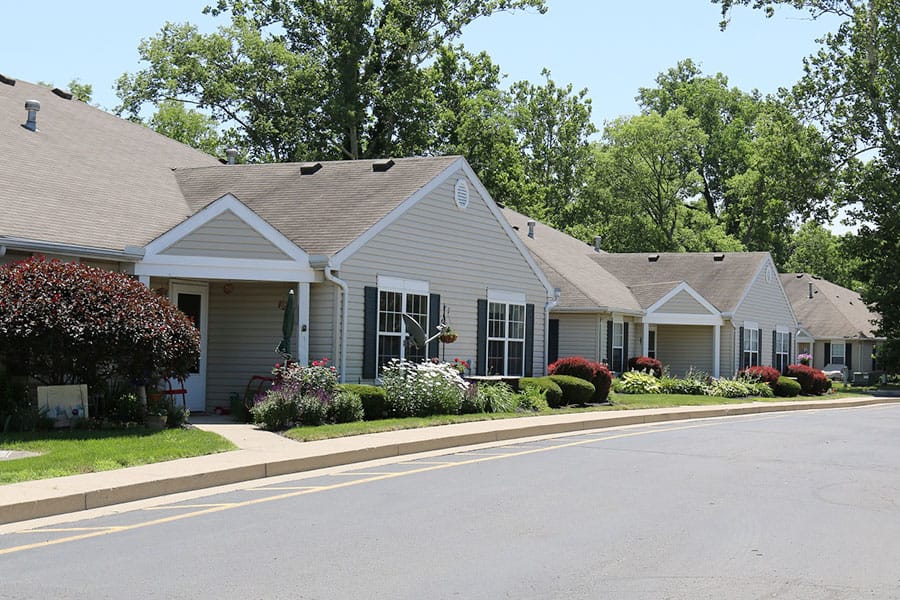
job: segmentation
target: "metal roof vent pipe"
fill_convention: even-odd
[[[812,282],[808,282],[808,298],[811,299],[813,298],[813,284]]]
[[[593,246],[595,252],[601,252],[602,246],[602,236],[598,235],[594,237],[594,242]]]
[[[536,222],[534,222],[536,221],[531,219],[527,221],[528,231],[528,237],[534,239],[535,235],[534,231]]]
[[[41,106],[39,101],[35,100],[27,100],[25,103],[25,108],[27,112],[27,122],[21,125],[32,132],[38,131],[37,126],[37,112],[40,111]]]
[[[234,165],[238,151],[236,148],[226,148],[225,152],[227,159],[227,165]]]

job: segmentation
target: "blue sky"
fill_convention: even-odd
[[[727,31],[718,31],[719,8],[704,0],[549,0],[549,12],[544,15],[520,13],[496,15],[472,24],[461,41],[471,50],[486,50],[512,82],[523,79],[539,82],[542,68],[549,68],[557,84],[572,83],[576,89],[587,88],[593,101],[593,117],[598,127],[616,116],[638,112],[634,98],[640,86],[651,86],[656,75],[686,57],[694,59],[706,73],[723,72],[734,86],[769,93],[795,82],[802,73],[802,58],[817,49],[814,40],[834,24],[808,21],[799,13],[783,10],[770,20],[757,11],[737,10]],[[190,21],[209,31],[221,21],[201,14],[202,8],[211,0],[159,0],[148,2],[46,0],[42,3],[6,2],[1,14],[6,25],[0,38],[0,73],[28,81],[45,81],[63,87],[74,78],[93,85],[95,102],[108,109],[117,104],[113,88],[117,76],[140,69],[137,48],[140,39],[155,34],[166,21]]]

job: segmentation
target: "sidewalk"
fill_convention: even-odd
[[[564,414],[467,423],[380,433],[301,443],[243,424],[227,422],[227,418],[197,417],[192,420],[196,427],[222,435],[239,447],[236,451],[102,472],[19,483],[0,486],[0,524],[8,523],[73,512],[137,500],[275,476],[429,451],[536,436],[657,422],[798,410],[853,407],[900,402],[900,398],[858,398],[793,402],[767,402],[724,405]]]

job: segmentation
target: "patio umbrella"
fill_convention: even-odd
[[[282,327],[282,333],[283,337],[276,351],[288,357],[291,355],[291,345],[290,340],[293,333],[296,318],[294,304],[294,290],[290,290],[288,296],[284,312]]]

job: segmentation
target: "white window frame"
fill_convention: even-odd
[[[657,339],[658,335],[655,327],[650,327],[648,330],[648,345],[647,343],[648,351],[647,356],[651,358],[656,358],[657,348]]]
[[[832,341],[830,344],[830,353],[829,360],[828,364],[838,364],[849,367],[847,364],[846,355],[846,342],[842,341]],[[840,358],[840,362],[834,361],[835,355],[835,347],[842,347],[842,352]]]
[[[487,374],[492,375],[513,376],[524,377],[525,361],[525,349],[527,345],[526,334],[526,322],[527,318],[526,297],[524,293],[489,289],[488,293],[486,344],[485,352]],[[496,372],[492,367],[492,357],[489,351],[493,343],[502,343],[502,372]],[[510,372],[510,346],[521,344],[521,369],[516,372]],[[492,335],[492,324],[499,321],[490,317],[494,313],[492,305],[503,306],[502,335]],[[521,321],[511,321],[511,307],[517,307],[521,309]],[[518,324],[522,336],[516,336],[511,326],[512,322]]]
[[[744,368],[760,365],[760,332],[759,325],[755,323],[745,322],[744,327],[744,335],[743,346],[741,349]]]
[[[624,326],[624,321],[616,321],[614,320],[612,324],[612,343],[611,356],[609,357],[610,365],[615,372],[623,372],[625,369],[624,344],[625,339]],[[620,351],[618,363],[615,358],[616,356],[616,350]],[[620,338],[617,346],[617,335]]]
[[[775,334],[775,365],[772,365],[782,373],[785,372],[790,360],[790,335],[788,331],[776,329]]]
[[[428,281],[423,281],[383,276],[379,275],[377,279],[378,287],[378,296],[376,335],[376,358],[379,370],[383,367],[384,363],[381,344],[382,338],[391,337],[400,337],[400,342],[399,346],[400,350],[398,358],[402,360],[407,360],[407,345],[405,341],[407,336],[406,323],[400,317],[400,331],[382,331],[382,316],[383,308],[382,301],[383,293],[391,293],[400,294],[401,313],[407,312],[409,296],[423,296],[425,309],[423,329],[428,333],[428,325],[430,321],[430,308],[429,285]],[[422,350],[427,358],[427,348]]]

